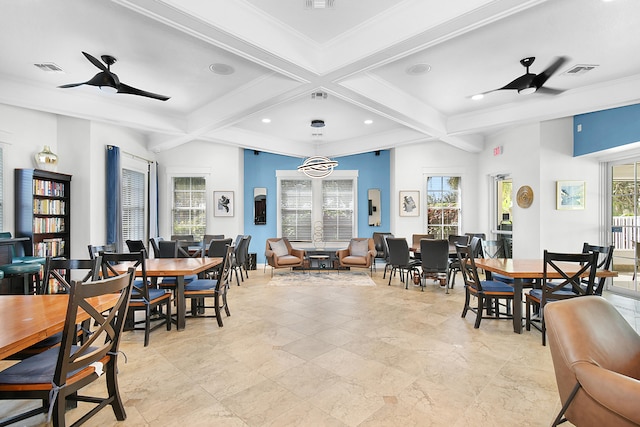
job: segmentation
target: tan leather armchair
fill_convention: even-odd
[[[266,241],[265,255],[267,262],[272,268],[272,275],[273,273],[273,269],[280,268],[291,268],[300,266],[304,268],[305,250],[294,249],[286,237],[281,238],[268,238]]]
[[[563,421],[563,416],[575,426],[640,426],[640,343],[640,337],[616,309],[606,300],[598,296],[584,296],[575,298],[553,302],[546,305],[544,311],[547,333],[555,371],[557,384],[563,408],[554,422],[554,426]]]
[[[349,267],[370,268],[376,255],[375,244],[373,238],[352,238],[349,245],[346,249],[338,250],[336,253],[340,267]],[[366,241],[366,244],[358,243]]]

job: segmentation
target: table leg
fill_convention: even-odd
[[[186,303],[184,295],[184,276],[177,276],[176,302],[177,314],[177,324],[176,326],[179,331],[185,328],[185,323]]]
[[[519,278],[514,278],[514,290],[513,313],[513,328],[515,333],[522,334],[522,303],[523,283],[523,279]]]

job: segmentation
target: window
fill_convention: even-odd
[[[354,219],[354,203],[353,180],[322,180],[322,191],[323,201],[322,205],[323,237],[323,241],[347,241],[351,239],[353,235]]]
[[[294,241],[311,241],[312,198],[312,186],[310,180],[281,180],[280,185],[282,236]]]
[[[122,171],[122,192],[121,196],[122,204],[122,224],[123,240],[145,240],[145,173],[123,168]]]
[[[172,229],[171,234],[181,235],[182,234],[193,235],[196,240],[201,240],[206,230],[206,183],[204,177],[174,177],[172,180],[173,196],[172,223]]]
[[[433,234],[438,238],[446,239],[448,235],[452,234],[456,235],[459,234],[461,218],[460,200],[460,177],[456,176],[431,176],[427,178],[427,233]]]
[[[278,226],[281,235],[292,241],[302,241],[343,242],[348,241],[357,233],[356,228],[357,209],[355,205],[357,188],[357,171],[334,171],[330,178],[324,179],[315,179],[301,178],[298,171],[277,171],[278,183],[278,201],[279,205]]]

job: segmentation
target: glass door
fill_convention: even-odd
[[[496,240],[500,240],[503,242],[504,254],[507,258],[511,258],[513,244],[512,227],[513,222],[512,215],[513,202],[512,195],[512,179],[510,175],[502,174],[493,177],[495,194],[494,195],[495,204],[492,210],[492,221],[493,233],[496,234]]]
[[[616,270],[619,275],[611,281],[608,289],[611,291],[638,296],[638,255],[640,251],[639,206],[639,181],[640,161],[635,161],[610,165],[611,217],[611,233],[612,241],[615,247],[612,269]]]

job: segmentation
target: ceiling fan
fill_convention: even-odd
[[[104,64],[99,60],[86,52],[82,52],[85,57],[94,65],[101,70],[101,71],[88,81],[80,83],[74,83],[57,86],[60,88],[69,88],[84,85],[96,86],[103,90],[115,93],[121,93],[142,96],[165,101],[171,98],[169,97],[153,93],[132,87],[121,82],[116,74],[110,71],[110,66],[116,62],[116,58],[109,55],[102,55],[101,58]]]
[[[555,95],[562,93],[564,90],[542,87],[546,82],[568,59],[567,57],[557,57],[541,74],[537,74],[530,73],[529,68],[535,61],[535,57],[528,57],[520,60],[521,65],[526,68],[526,73],[500,88],[488,91],[475,96],[481,97],[483,95],[500,90],[516,90],[521,94],[525,95],[535,93],[541,93]]]

